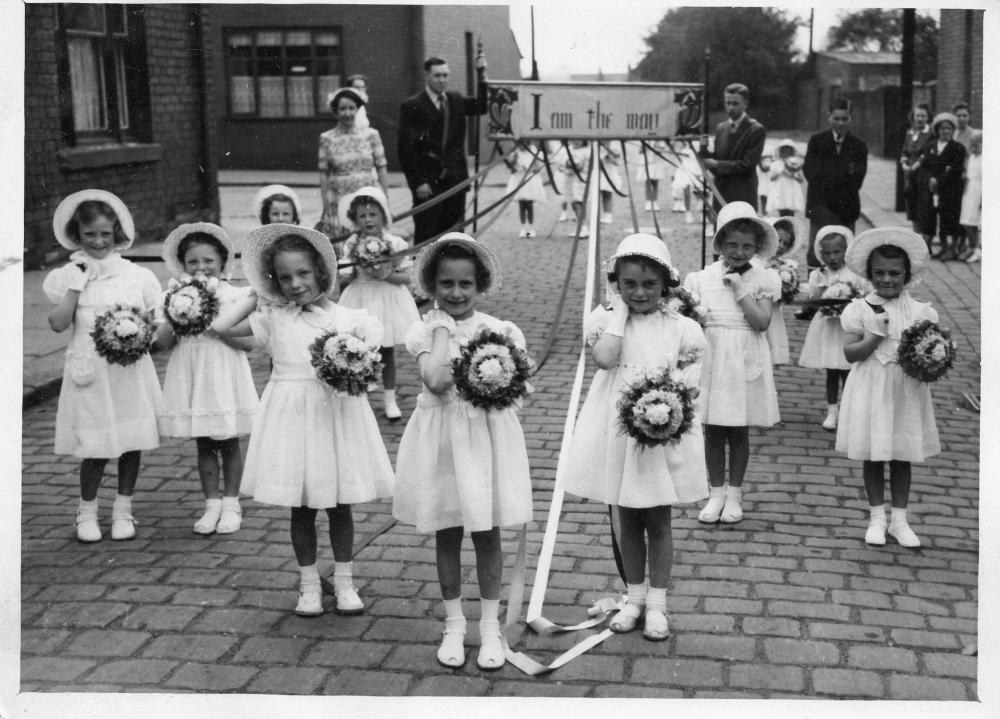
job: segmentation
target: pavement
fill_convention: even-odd
[[[203,504],[192,443],[170,440],[145,455],[134,506],[140,532],[134,542],[81,545],[74,538],[78,461],[51,453],[56,404],[51,383],[63,368],[59,338],[44,325],[49,305],[38,289],[45,272],[25,274],[25,408],[22,414],[21,629],[20,700],[41,702],[57,692],[476,697],[535,697],[952,700],[978,707],[979,414],[965,398],[980,395],[980,265],[932,262],[916,295],[933,303],[959,343],[959,361],[932,390],[944,452],[913,468],[910,520],[925,544],[920,550],[864,545],[866,511],[859,465],[833,451],[833,436],[819,427],[825,413],[823,374],[790,365],[775,370],[783,422],[766,431],[753,431],[743,522],[735,525],[701,526],[695,504],[676,507],[673,525],[675,560],[668,596],[672,635],[665,643],[644,642],[640,632],[615,636],[548,676],[532,679],[510,665],[489,674],[475,668],[476,623],[470,620],[469,661],[460,670],[444,670],[434,659],[442,625],[433,538],[392,523],[389,502],[356,506],[355,580],[368,609],[362,616],[306,619],[293,615],[299,577],[288,539],[288,511],[244,501],[244,528],[234,535],[201,537],[190,530]],[[483,310],[519,325],[536,353],[546,340],[573,243],[551,200],[536,207],[538,239],[518,239],[515,206],[480,227],[479,236],[498,251],[506,273],[503,291],[483,299]],[[552,350],[521,413],[533,475],[535,519],[528,527],[529,588],[549,508],[572,374],[579,351],[584,262],[581,251],[572,268],[567,310],[556,327]],[[606,507],[566,497],[542,614],[558,623],[582,622],[592,601],[623,591],[611,553]],[[222,225],[239,239],[255,222],[249,207],[254,192],[264,182],[299,179],[279,173],[221,173]],[[872,158],[862,194],[864,225],[907,224],[893,209],[893,161]],[[700,225],[687,225],[662,196],[661,228],[682,274],[701,267]],[[547,662],[589,632],[546,637],[521,629],[515,647]],[[414,363],[404,355],[397,365],[404,422],[413,408],[418,385]],[[615,198],[615,223],[602,229],[602,257],[631,229],[625,199]],[[299,189],[309,218],[318,214],[318,191],[304,175]],[[465,597],[477,597],[471,544],[463,554]],[[393,458],[404,426],[379,418],[386,445]],[[787,314],[792,354],[797,357],[807,326]],[[394,210],[406,209],[410,198],[396,177],[389,199]],[[266,383],[267,358],[254,353],[250,358],[259,389]],[[100,492],[102,522],[107,522],[115,482],[108,480]],[[501,194],[505,173],[482,193],[484,203]],[[332,572],[332,557],[321,541],[320,571]],[[852,711],[886,711],[885,701],[852,706]],[[512,553],[514,533],[503,532],[505,546]],[[640,226],[652,226],[651,214],[640,212]],[[476,601],[466,602],[466,613],[478,617]],[[377,391],[371,399],[378,415],[382,399]],[[167,356],[155,357],[161,378]],[[135,250],[157,254],[157,245]]]

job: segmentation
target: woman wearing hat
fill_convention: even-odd
[[[943,261],[956,259],[957,253],[954,244],[962,234],[960,223],[961,202],[964,186],[963,177],[966,155],[965,147],[953,139],[958,120],[950,113],[940,113],[933,119],[932,132],[935,138],[926,145],[919,160],[917,188],[917,213],[916,226],[930,250],[935,234],[939,235],[940,249],[930,257]]]
[[[387,197],[388,190],[387,162],[382,142],[378,131],[370,127],[363,129],[356,125],[357,111],[367,103],[365,93],[347,86],[332,93],[329,99],[329,105],[337,118],[337,126],[320,135],[319,156],[320,188],[323,205],[322,229],[332,239],[346,233],[338,218],[338,207],[340,198],[363,187],[378,184]]]

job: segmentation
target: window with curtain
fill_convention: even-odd
[[[59,5],[57,36],[57,61],[60,65],[59,80],[64,134],[70,145],[100,142],[142,140],[142,127],[136,127],[135,118],[143,125],[148,118],[148,85],[144,44],[143,10],[140,6],[94,4],[80,3]]]
[[[325,97],[340,85],[342,60],[339,28],[321,29],[245,29],[225,31],[225,62],[229,116],[270,119],[311,118],[329,113]]]

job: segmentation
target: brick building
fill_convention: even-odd
[[[205,72],[203,33],[208,32],[207,13],[199,13],[196,5],[29,4],[25,4],[25,262],[30,268],[58,256],[59,248],[52,235],[51,220],[55,205],[67,194],[90,186],[116,192],[133,212],[140,238],[160,238],[177,223],[196,218],[216,219],[218,215],[214,129],[210,119],[215,116],[212,77]]]
[[[319,136],[336,122],[326,103],[329,92],[345,84],[347,76],[364,73],[369,79],[369,119],[382,136],[391,168],[397,168],[396,149],[399,102],[424,87],[423,61],[432,54],[448,59],[451,71],[450,88],[467,94],[473,85],[476,44],[481,38],[491,78],[520,79],[520,55],[510,29],[507,5],[222,5],[211,6],[212,28],[209,38],[210,55],[221,59],[212,68],[218,114],[220,168],[315,170]]]
[[[938,46],[937,111],[949,110],[956,102],[965,101],[970,105],[973,126],[982,128],[983,116],[983,27],[984,15],[983,10],[941,9],[940,17]]]

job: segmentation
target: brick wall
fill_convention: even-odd
[[[957,102],[964,101],[969,103],[972,116],[972,125],[982,128],[983,104],[982,92],[983,86],[983,10],[941,9],[938,48],[937,97],[937,111],[949,110]]]
[[[218,202],[212,163],[204,159],[206,136],[202,112],[209,112],[203,96],[201,39],[197,17],[190,12],[195,6],[173,5],[145,5],[146,42],[152,124],[152,143],[160,147],[159,160],[68,170],[60,159],[59,151],[68,149],[61,136],[56,58],[55,5],[27,4],[25,8],[26,57],[25,104],[25,260],[30,267],[59,258],[58,248],[51,231],[51,218],[55,207],[63,196],[88,187],[99,187],[118,194],[133,213],[140,239],[160,239],[177,223],[195,218],[217,219]]]

